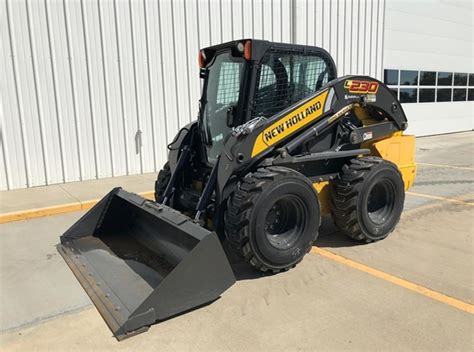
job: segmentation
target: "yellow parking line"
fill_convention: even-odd
[[[463,200],[454,199],[431,195],[418,193],[409,191],[405,193],[410,195],[427,198],[431,199],[440,200],[453,203],[462,204],[472,206],[474,206],[474,203],[470,202],[462,201]]]
[[[89,200],[80,202],[57,205],[46,207],[30,209],[19,211],[11,212],[0,214],[0,224],[5,223],[29,219],[42,217],[77,211],[91,209],[100,199],[96,199],[94,200]],[[139,193],[142,196],[147,199],[154,199],[154,191],[145,192]]]
[[[35,208],[22,211],[11,212],[0,214],[0,224],[5,223],[28,219],[42,217],[64,213],[78,211],[82,209],[81,205],[78,201],[77,203],[71,203],[39,208]]]
[[[310,253],[315,253],[344,265],[368,274],[396,285],[412,291],[435,300],[471,314],[474,314],[474,305],[446,295],[392,275],[373,268],[323,249],[318,247],[313,247]]]
[[[427,166],[431,166],[435,167],[444,168],[458,169],[465,170],[474,171],[474,168],[469,167],[465,167],[455,166],[443,164],[437,164],[429,163],[417,162],[417,165]]]

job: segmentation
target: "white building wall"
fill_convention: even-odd
[[[383,63],[383,37],[385,1],[350,0],[346,1],[322,0],[317,1],[305,0],[295,1],[296,7],[294,25],[295,41],[299,44],[314,45],[322,47],[332,55],[338,68],[338,76],[349,74],[366,74],[381,79]]]
[[[393,0],[386,3],[386,18],[384,48],[384,69],[390,69],[469,73],[474,73],[474,8],[472,0]],[[408,132],[418,135],[427,135],[472,130],[474,126],[474,101],[458,102],[408,103],[402,105],[409,120],[409,127]]]
[[[166,145],[183,125],[196,118],[200,88],[198,76],[197,55],[199,48],[239,38],[253,38],[322,46],[334,56],[340,75],[351,73],[368,74],[381,79],[384,65],[382,57],[385,1],[359,0],[336,1],[322,0],[198,0],[194,1],[116,0],[0,0],[0,93],[0,190],[11,189],[139,173],[158,171],[166,159]]]

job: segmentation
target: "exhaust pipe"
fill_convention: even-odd
[[[116,338],[120,340],[148,330],[150,325],[213,301],[237,281],[216,233],[206,230],[181,213],[171,208],[145,199],[135,194],[127,192],[119,188],[115,188],[60,237],[61,243],[56,247],[99,311]]]

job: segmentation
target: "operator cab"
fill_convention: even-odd
[[[202,138],[206,151],[208,162],[214,163],[222,150],[226,136],[236,127],[255,118],[269,118],[317,91],[326,84],[337,77],[336,67],[330,55],[324,49],[256,40],[238,40],[203,49],[199,53],[201,76],[204,80],[200,109],[199,120]]]

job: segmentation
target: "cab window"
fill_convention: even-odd
[[[315,54],[311,55],[295,55],[295,53],[283,52],[274,52],[270,51],[264,57],[258,75],[258,84],[255,101],[254,117],[262,116],[269,117],[283,110],[293,104],[316,92],[331,80],[335,78],[335,74],[324,56]]]

